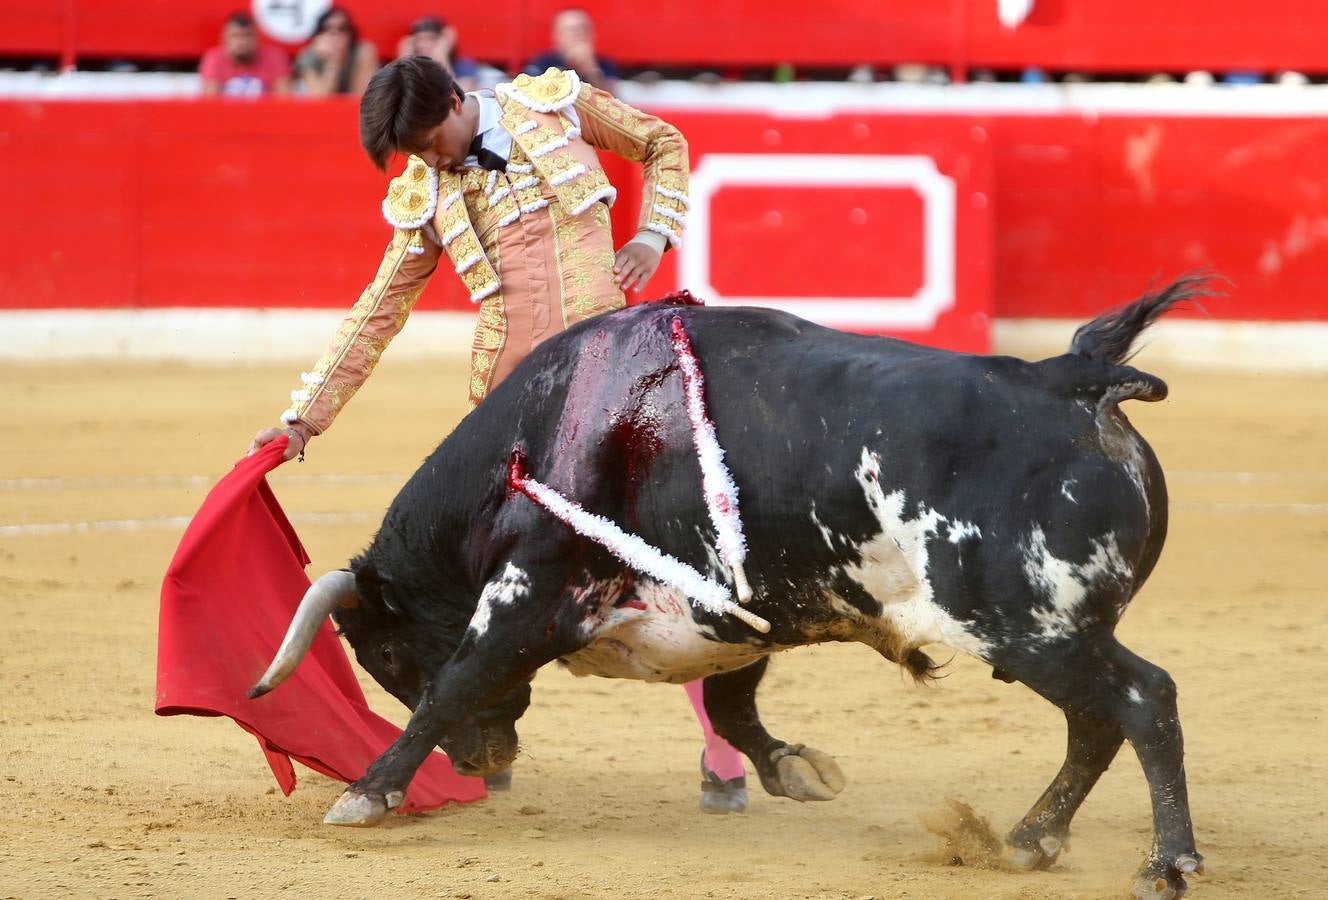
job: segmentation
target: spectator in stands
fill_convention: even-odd
[[[597,54],[594,46],[595,34],[592,19],[583,8],[569,7],[554,15],[551,28],[552,48],[534,57],[525,67],[526,74],[542,74],[547,68],[574,69],[582,79],[611,92],[621,74],[618,65],[611,59]]]
[[[203,95],[256,96],[267,94],[285,94],[291,91],[291,68],[289,59],[283,51],[276,47],[260,45],[256,26],[252,17],[247,12],[237,11],[227,16],[221,31],[221,45],[207,51],[202,58],[199,67]]]
[[[326,96],[336,94],[362,94],[374,72],[380,67],[377,52],[372,42],[360,41],[358,31],[348,11],[338,6],[332,6],[319,17],[311,41],[296,58],[295,73],[298,91],[309,96]]]
[[[473,60],[457,54],[457,33],[455,28],[437,17],[425,16],[415,20],[410,27],[409,33],[399,41],[397,57],[426,56],[435,60],[451,73],[456,84],[465,92],[476,90],[480,66]]]

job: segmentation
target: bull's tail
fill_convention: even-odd
[[[1176,304],[1199,297],[1213,296],[1217,293],[1210,286],[1215,277],[1206,271],[1180,277],[1158,293],[1148,292],[1130,304],[1106,313],[1079,327],[1072,338],[1069,353],[1091,361],[1101,361],[1122,364],[1131,359],[1134,342],[1150,325]]]

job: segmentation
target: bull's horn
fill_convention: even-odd
[[[291,674],[308,651],[322,623],[338,606],[353,607],[356,601],[355,576],[351,571],[339,570],[324,574],[311,585],[302,599],[281,645],[266,672],[257,684],[246,693],[250,700],[261,696],[276,687]]]

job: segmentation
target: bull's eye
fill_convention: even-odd
[[[394,657],[390,646],[384,645],[380,650],[380,656],[384,664],[390,668],[394,668]]]

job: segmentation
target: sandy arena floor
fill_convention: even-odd
[[[1150,813],[1140,767],[1127,746],[1078,815],[1072,849],[1050,873],[1023,874],[944,864],[920,817],[962,798],[1003,833],[1035,800],[1063,759],[1064,719],[1031,691],[992,680],[986,667],[962,658],[935,688],[917,688],[864,647],[826,646],[780,656],[762,690],[764,717],[774,733],[835,753],[851,783],[831,804],[801,805],[756,791],[746,816],[710,818],[696,812],[698,735],[682,689],[541,672],[521,733],[525,748],[512,792],[420,817],[395,817],[377,831],[341,830],[319,824],[340,785],[306,771],[291,799],[277,792],[254,739],[227,720],[152,715],[157,591],[185,520],[255,432],[282,408],[297,366],[235,370],[137,366],[32,368],[0,366],[6,404],[0,427],[0,609],[8,638],[0,659],[0,897],[562,897],[1089,898],[1122,896],[1150,840]],[[1328,380],[1160,372],[1171,380],[1172,400],[1127,408],[1166,466],[1174,498],[1171,538],[1161,564],[1121,626],[1125,643],[1170,670],[1179,685],[1195,826],[1209,875],[1193,880],[1193,900],[1328,895],[1328,727],[1328,602]],[[461,414],[458,367],[394,365],[390,358],[329,435],[314,442],[307,464],[285,466],[272,481],[321,572],[339,566],[366,542],[397,486]],[[366,679],[375,706],[399,722],[404,711]]]

